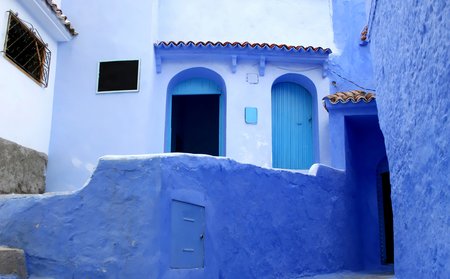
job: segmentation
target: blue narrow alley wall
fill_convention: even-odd
[[[413,1],[399,1],[379,0],[374,2],[376,6],[374,21],[370,33],[375,74],[377,82],[377,97],[380,125],[386,140],[386,147],[391,171],[392,197],[394,215],[395,241],[395,269],[397,278],[450,278],[450,183],[450,125],[449,116],[450,100],[447,95],[450,87],[449,52],[450,24],[450,6],[447,0]]]
[[[343,172],[315,164],[309,175],[287,171],[266,169],[250,165],[241,164],[228,159],[201,156],[173,154],[126,157],[105,157],[101,159],[92,177],[84,188],[76,192],[65,194],[49,194],[29,196],[5,196],[0,198],[0,244],[25,249],[30,274],[36,276],[50,276],[58,278],[280,278],[331,272],[346,269],[357,269],[358,258],[356,238],[358,232],[355,221],[357,212],[355,196]],[[170,269],[170,204],[173,199],[205,206],[205,269]]]

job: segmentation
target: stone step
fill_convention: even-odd
[[[22,279],[26,279],[28,276],[26,267],[25,254],[23,250],[19,249],[12,248],[0,246],[0,279],[11,279],[15,278]]]

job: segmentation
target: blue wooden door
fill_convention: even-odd
[[[275,84],[272,88],[272,153],[273,167],[277,168],[294,169],[309,169],[313,162],[313,142],[312,129],[313,125],[312,112],[312,98],[310,93],[305,88],[295,83],[285,82]]]

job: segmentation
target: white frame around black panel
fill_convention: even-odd
[[[101,95],[101,94],[122,93],[138,93],[140,90],[140,85],[141,65],[141,60],[139,59],[117,59],[113,60],[102,60],[98,62],[97,67],[96,86],[95,90],[96,94]],[[100,74],[100,64],[106,62],[121,62],[123,61],[138,61],[137,83],[137,89],[135,90],[123,90],[103,91],[98,91]]]

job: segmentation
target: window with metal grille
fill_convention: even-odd
[[[42,86],[47,87],[48,81],[50,63],[51,53],[46,44],[42,40],[37,30],[30,24],[28,24],[21,20],[16,14],[9,10],[8,26],[4,49],[4,55],[28,75]]]

